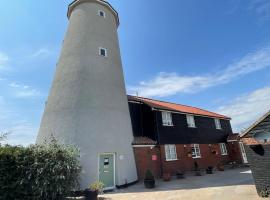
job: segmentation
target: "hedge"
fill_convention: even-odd
[[[40,145],[35,145],[27,147],[15,146],[0,146],[0,200],[9,200],[7,199],[15,200],[19,199],[30,200],[55,200],[62,199],[73,190],[77,189],[78,185],[78,179],[81,169],[79,162],[79,154],[78,150],[71,146],[59,145],[55,141],[50,144]]]

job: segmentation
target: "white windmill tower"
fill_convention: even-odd
[[[107,188],[113,188],[117,185],[121,185],[133,182],[137,180],[137,176],[134,156],[131,144],[133,139],[131,123],[123,75],[117,30],[119,23],[118,13],[114,9],[108,2],[101,0],[76,0],[70,4],[68,10],[69,26],[66,34],[54,79],[45,109],[36,143],[42,143],[53,134],[57,138],[59,142],[67,144],[73,144],[79,147],[81,152],[81,163],[83,168],[81,184],[82,188],[87,186],[94,181],[99,180],[105,183]]]

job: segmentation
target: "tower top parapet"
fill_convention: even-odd
[[[120,22],[119,18],[118,13],[112,6],[111,4],[106,1],[102,0],[74,0],[73,2],[69,4],[68,9],[67,15],[68,19],[69,19],[74,8],[80,4],[86,2],[95,2],[108,8],[112,13],[115,17],[117,25],[117,27],[119,26]]]

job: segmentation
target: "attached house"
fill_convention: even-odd
[[[227,138],[234,136],[232,130],[229,117],[194,107],[177,104],[155,100],[147,98],[132,96],[128,96],[129,106],[134,138],[133,145],[138,175],[141,180],[146,170],[151,169],[156,177],[161,177],[163,173],[169,173],[173,175],[179,170],[189,171],[194,169],[194,162],[198,162],[199,168],[206,169],[209,165],[214,167],[220,164],[226,164],[230,162],[242,162],[241,156],[239,151],[231,151],[239,147],[237,140],[227,142]]]
[[[269,163],[270,157],[270,111],[269,111],[245,131],[240,135],[242,141],[245,145],[245,149],[247,154],[247,158],[250,164],[256,187],[258,194],[265,197],[270,195],[270,171],[269,173],[270,165],[270,161]]]

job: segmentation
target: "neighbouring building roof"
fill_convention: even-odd
[[[157,142],[147,137],[134,137],[134,139],[132,143],[132,145],[156,145],[157,143]]]
[[[240,135],[242,142],[246,144],[247,145],[251,145],[270,144],[270,141],[259,141],[257,137],[256,139],[256,135],[264,134],[267,129],[269,132],[270,120],[270,111],[269,111],[247,129]]]
[[[228,142],[238,141],[239,139],[240,138],[238,133],[233,133],[235,134],[230,134],[227,139]]]
[[[240,135],[241,138],[246,137],[251,137],[252,135],[250,133],[252,130],[256,128],[256,126],[257,126],[262,122],[268,117],[270,116],[270,111],[267,112],[267,113],[260,118],[253,124],[242,133]]]
[[[183,113],[210,117],[229,120],[232,118],[222,115],[212,112],[202,109],[190,106],[173,103],[156,100],[147,98],[134,96],[128,95],[129,102],[130,101],[134,101],[141,102],[150,106],[153,108],[164,110],[179,112]]]

